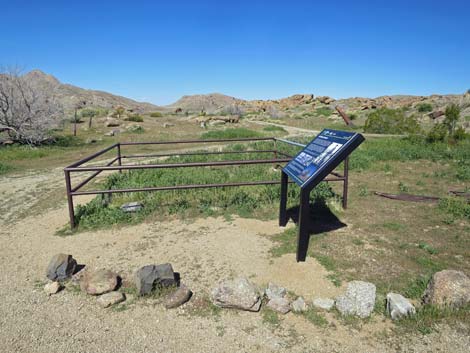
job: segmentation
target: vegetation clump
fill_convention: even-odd
[[[422,113],[431,112],[433,109],[432,105],[429,103],[421,103],[417,105],[417,110]]]
[[[144,120],[142,116],[138,114],[133,114],[129,115],[127,118],[123,119],[126,121],[139,122],[143,122]]]
[[[364,132],[383,134],[416,134],[420,132],[421,128],[415,116],[406,116],[403,110],[385,108],[381,108],[369,114],[364,127]]]
[[[163,115],[162,113],[158,112],[152,112],[151,114],[150,112],[150,117],[157,118],[162,117]]]

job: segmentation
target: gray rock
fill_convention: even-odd
[[[282,287],[270,282],[268,285],[268,286],[265,291],[265,293],[268,299],[280,298],[284,298],[287,293],[286,289]]]
[[[370,316],[374,308],[376,296],[376,288],[374,284],[368,282],[358,281],[353,281],[348,284],[347,290],[345,294],[336,298],[336,308],[344,315],[353,315],[358,316],[361,318],[365,318]]]
[[[169,309],[178,307],[188,301],[192,295],[192,293],[190,289],[185,286],[186,285],[181,284],[179,288],[177,288],[177,290],[170,294],[165,298],[164,304],[165,308]]]
[[[71,255],[61,254],[57,254],[52,257],[49,264],[47,268],[47,278],[53,281],[62,281],[67,279],[71,277],[76,269],[77,263],[75,259]]]
[[[308,310],[308,307],[303,297],[298,297],[296,300],[291,303],[291,307],[292,311],[299,313],[300,312],[304,312]]]
[[[141,268],[136,272],[134,278],[137,289],[139,295],[146,295],[150,293],[157,287],[167,287],[176,286],[177,284],[172,266],[168,263],[164,264],[156,265],[148,265]]]
[[[131,213],[139,211],[143,208],[143,205],[141,203],[137,202],[131,202],[129,203],[124,204],[121,206],[121,210],[126,213]]]
[[[444,270],[434,274],[423,296],[423,303],[443,306],[460,307],[470,302],[470,278],[460,271],[450,270]]]
[[[257,287],[245,278],[239,278],[232,280],[225,280],[219,283],[218,286],[213,289],[211,293],[211,299],[214,305],[225,308],[233,308],[250,311],[259,311],[261,304],[261,298]]]
[[[396,293],[388,293],[386,298],[387,300],[387,311],[390,315],[393,320],[399,319],[404,316],[412,315],[416,313],[415,307],[410,303],[410,301],[401,295]]]
[[[286,298],[278,297],[274,297],[273,299],[270,299],[266,306],[273,310],[283,314],[287,314],[291,309],[289,300]]]
[[[312,304],[317,308],[323,309],[328,311],[332,309],[335,303],[336,302],[332,299],[328,298],[317,298],[313,300]]]
[[[117,287],[119,279],[117,275],[113,272],[109,270],[104,269],[100,269],[95,271],[87,270],[82,277],[80,281],[80,286],[81,290],[91,295],[98,295],[113,291]]]
[[[118,120],[114,118],[109,118],[109,116],[106,120],[105,125],[107,127],[118,127],[120,124],[119,120]]]
[[[62,287],[59,282],[50,282],[45,285],[44,290],[48,296],[58,293],[62,288]]]
[[[97,301],[99,305],[105,308],[109,307],[113,305],[124,301],[125,297],[123,293],[112,291],[113,292],[106,293],[98,297]]]

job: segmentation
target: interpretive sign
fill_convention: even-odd
[[[329,129],[325,129],[313,140],[282,169],[286,173],[302,188],[316,179],[315,177],[320,174],[324,170],[332,169],[327,167],[335,162],[344,150],[348,150],[348,154],[353,151],[348,146],[355,148],[365,139],[360,134],[352,132],[341,131]]]
[[[310,191],[323,180],[330,173],[337,176],[337,180],[343,180],[343,207],[346,207],[348,182],[348,155],[364,141],[364,137],[358,133],[334,130],[330,129],[325,129],[317,136],[283,168],[281,179],[281,192],[279,222],[279,226],[284,226],[288,223],[287,204],[287,200],[288,178],[290,178],[301,187],[298,220],[297,261],[305,261],[307,253],[310,233],[309,229],[310,213]],[[344,160],[344,173],[342,176],[331,172]]]

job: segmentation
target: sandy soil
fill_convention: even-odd
[[[274,245],[270,237],[281,231],[274,221],[268,222],[235,218],[231,223],[219,217],[187,221],[171,220],[76,234],[68,237],[56,236],[55,232],[67,223],[67,210],[63,195],[63,183],[61,169],[46,172],[39,171],[20,176],[0,177],[0,263],[2,267],[0,279],[0,352],[269,352],[273,351],[306,352],[466,352],[470,342],[470,338],[448,327],[440,327],[439,332],[424,336],[409,336],[402,340],[391,335],[392,323],[375,317],[359,330],[343,324],[332,315],[327,316],[329,323],[328,328],[319,328],[301,317],[291,314],[282,317],[280,326],[275,327],[263,322],[261,314],[226,310],[219,315],[201,316],[191,308],[194,302],[207,296],[214,284],[222,278],[243,275],[262,286],[271,280],[310,300],[318,296],[334,297],[344,289],[332,285],[324,268],[311,258],[305,263],[296,264],[294,254],[272,259],[268,251]],[[139,266],[155,263],[171,262],[181,278],[195,293],[191,302],[175,310],[166,310],[151,300],[132,301],[120,310],[99,308],[96,298],[66,290],[48,298],[41,288],[45,280],[45,269],[51,256],[59,252],[70,253],[82,264],[92,267],[106,267],[119,273],[127,280]]]

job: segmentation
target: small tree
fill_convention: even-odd
[[[80,115],[85,118],[89,117],[88,128],[91,128],[92,126],[92,119],[99,114],[99,111],[98,111],[94,109],[88,108],[82,110]]]
[[[0,69],[0,128],[7,131],[10,138],[14,141],[21,143],[33,145],[39,144],[50,138],[50,131],[54,128],[58,126],[60,117],[62,113],[62,107],[53,95],[49,91],[40,88],[32,81],[27,79],[23,76],[18,68],[9,68],[7,69]]]
[[[119,106],[118,105],[112,115],[112,116],[118,119],[121,119],[123,116],[125,112],[125,109],[123,107]]]
[[[447,127],[449,133],[450,134],[448,135],[453,137],[457,126],[457,123],[460,118],[460,111],[461,111],[459,106],[455,104],[450,104],[450,105],[446,107],[445,114],[445,118],[443,122],[446,127]]]

